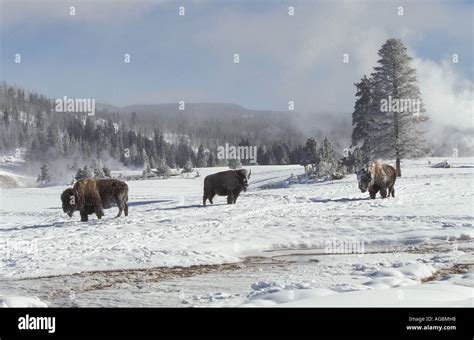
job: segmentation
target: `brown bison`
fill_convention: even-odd
[[[121,217],[122,211],[128,216],[128,185],[121,181],[114,179],[98,179],[89,178],[80,180],[71,188],[66,189],[61,196],[63,210],[69,217],[73,216],[74,211],[80,211],[81,221],[85,222],[88,221],[88,215],[95,213],[99,220],[104,215],[103,210],[111,207],[117,205],[119,209],[117,217]]]
[[[238,170],[230,170],[217,173],[206,176],[204,180],[204,186],[203,205],[206,205],[207,198],[212,205],[213,203],[213,199],[216,194],[220,196],[227,196],[227,204],[235,204],[238,197],[242,190],[245,192],[248,186],[248,180],[250,179],[251,171],[249,172],[245,169],[240,169]]]
[[[380,192],[382,198],[387,198],[387,189],[388,191],[388,198],[390,195],[394,198],[394,186],[397,175],[396,169],[388,164],[384,164],[377,162],[372,162],[369,167],[360,170],[356,172],[357,176],[359,189],[364,193],[368,190],[371,199],[375,199],[377,192],[381,191]]]

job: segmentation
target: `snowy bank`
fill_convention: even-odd
[[[46,303],[43,302],[36,297],[11,296],[1,296],[0,294],[0,307],[13,307],[22,308],[39,307],[44,308],[48,307]]]
[[[470,287],[446,284],[423,284],[389,289],[376,289],[339,293],[325,289],[319,289],[285,290],[260,296],[257,299],[251,298],[243,302],[241,306],[246,307],[266,306],[273,307],[416,307],[474,307],[474,289]]]

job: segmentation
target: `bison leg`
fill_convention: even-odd
[[[234,202],[234,196],[231,194],[230,193],[227,197],[227,203],[229,204],[233,204]]]
[[[101,219],[104,215],[103,211],[101,207],[96,207],[95,209],[95,213],[98,219]]]
[[[104,215],[102,207],[102,204],[100,196],[98,192],[94,192],[91,196],[91,202],[94,208],[94,211],[98,219],[101,219],[102,215],[103,217]]]
[[[123,193],[116,196],[115,197],[115,205],[116,203],[119,209],[117,216],[118,217],[122,216],[122,211],[125,211],[125,216],[129,215],[128,214],[128,204],[127,206],[128,199],[128,195],[125,193]]]
[[[126,202],[125,204],[124,200],[121,200],[120,198],[116,198],[115,201],[119,209],[119,211],[116,217],[120,217],[124,209]]]
[[[239,197],[239,193],[236,193],[234,196],[233,203],[235,204],[238,197]]]
[[[388,192],[388,197],[390,197],[390,194],[393,198],[394,196],[394,189],[393,185],[389,187]]]
[[[81,222],[87,222],[88,220],[88,215],[86,211],[81,210],[80,213],[81,218]]]
[[[387,190],[386,188],[382,188],[381,187],[380,192],[382,199],[386,198],[387,196]]]
[[[379,188],[375,186],[374,186],[370,188],[369,189],[369,194],[371,199],[375,199],[376,197],[376,195],[379,190]]]
[[[208,199],[211,204],[213,204],[213,199],[215,195],[215,193],[213,192],[205,192],[203,198],[203,205],[206,205],[206,200]]]

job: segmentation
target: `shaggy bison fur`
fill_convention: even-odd
[[[368,190],[371,199],[375,199],[377,192],[381,191],[380,192],[382,199],[390,196],[395,197],[395,191],[394,187],[397,174],[396,169],[388,164],[384,164],[377,162],[372,162],[369,167],[360,170],[356,172],[357,176],[359,189],[364,193]]]
[[[227,204],[235,204],[238,197],[242,191],[246,192],[248,185],[248,181],[250,178],[251,171],[249,172],[245,169],[240,169],[238,170],[230,170],[217,173],[206,176],[204,180],[204,186],[203,205],[206,205],[207,199],[213,205],[213,199],[215,195],[223,196],[227,196]]]
[[[63,210],[71,218],[75,211],[80,211],[81,221],[88,221],[88,215],[95,213],[100,220],[104,214],[102,209],[108,209],[115,205],[118,206],[119,210],[117,217],[120,217],[123,211],[128,217],[128,185],[121,181],[114,179],[98,179],[89,178],[80,180],[71,188],[66,189],[61,196]]]

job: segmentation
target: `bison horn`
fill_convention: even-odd
[[[251,172],[251,168],[248,174],[247,178],[250,178]]]

